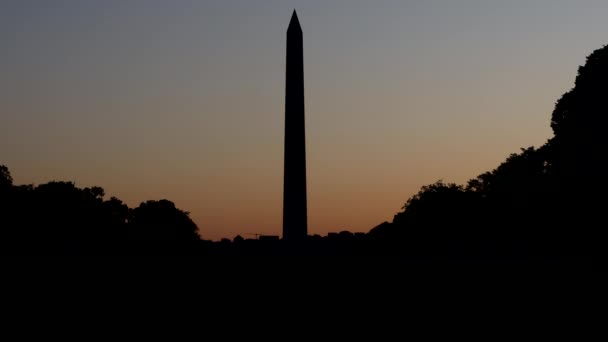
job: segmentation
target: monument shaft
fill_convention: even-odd
[[[287,240],[304,240],[307,235],[307,205],[306,170],[305,123],[304,88],[303,53],[303,39],[302,32],[297,15],[294,11],[287,33],[286,76],[285,111],[285,135],[284,158],[284,191],[283,214],[283,238]]]

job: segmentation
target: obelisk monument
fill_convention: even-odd
[[[307,204],[306,169],[305,122],[304,87],[303,52],[303,35],[297,15],[294,10],[287,32],[286,67],[285,119],[284,173],[283,231],[283,239],[291,241],[303,241],[307,235]]]

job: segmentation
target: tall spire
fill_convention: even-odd
[[[295,9],[294,9],[288,28],[288,33],[293,30],[298,30],[296,31],[302,32],[298,17]]]
[[[287,32],[286,69],[285,114],[284,181],[283,224],[283,239],[298,242],[303,241],[307,235],[307,205],[306,172],[304,88],[303,53],[303,41],[302,32],[297,15],[294,10]]]

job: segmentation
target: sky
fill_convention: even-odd
[[[16,184],[39,184],[54,180],[74,181],[78,187],[100,186],[132,207],[146,200],[169,199],[193,218],[205,240],[258,234],[281,235],[282,215],[285,58],[285,34],[293,8],[297,9],[304,36],[309,235],[345,230],[365,232],[399,212],[406,201],[424,185],[439,181],[462,183],[499,165],[507,156],[523,147],[542,145],[551,136],[550,117],[556,100],[572,87],[578,67],[592,51],[608,43],[608,3],[604,0],[479,0],[371,1],[131,0],[1,0],[0,5],[0,163],[9,167]]]

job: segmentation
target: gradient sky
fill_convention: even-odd
[[[421,186],[440,180],[461,183],[491,169],[521,147],[542,145],[552,134],[548,122],[556,99],[572,87],[577,68],[588,54],[608,42],[608,2],[579,0],[354,1],[149,0],[135,1],[111,0],[0,0],[0,163],[8,166],[17,184],[70,180],[80,187],[97,185],[134,207],[146,199],[171,199],[179,208],[190,212],[205,239],[281,233],[282,214],[285,34],[293,7],[297,8],[304,34],[309,226],[310,234],[344,230],[365,231],[391,218]]]

